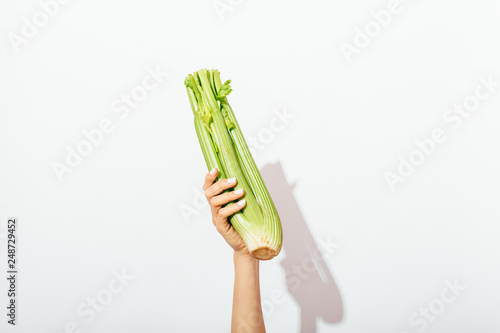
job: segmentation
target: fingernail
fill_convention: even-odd
[[[238,195],[243,193],[243,189],[238,189],[233,192],[235,193],[233,194]]]
[[[240,206],[246,205],[245,204],[245,199],[238,201],[237,205]]]
[[[232,177],[234,178],[231,178],[227,179],[227,182],[231,184],[236,182],[236,178]]]
[[[214,168],[210,171],[210,175],[211,175],[215,174],[216,170],[216,168]]]

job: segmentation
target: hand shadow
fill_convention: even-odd
[[[301,311],[301,333],[317,333],[317,319],[321,318],[325,323],[340,323],[343,318],[343,303],[342,298],[325,259],[338,245],[329,241],[320,247],[313,238],[296,200],[293,195],[294,185],[288,184],[281,163],[266,164],[261,170],[261,174],[269,191],[280,216],[284,234],[283,246],[286,256],[281,263],[285,270],[288,290],[300,307]]]

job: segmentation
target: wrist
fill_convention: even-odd
[[[236,251],[234,251],[233,257],[235,264],[240,263],[247,263],[254,264],[258,263],[259,260],[254,257],[250,254],[246,248],[244,250]]]

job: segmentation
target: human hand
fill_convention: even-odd
[[[237,180],[234,178],[220,180],[214,183],[219,171],[215,168],[206,175],[206,176],[203,188],[207,199],[211,209],[213,223],[216,227],[218,232],[222,235],[225,240],[234,250],[235,254],[250,255],[243,241],[232,225],[229,223],[228,218],[233,214],[239,211],[245,207],[246,203],[244,199],[240,200],[236,203],[222,207],[225,205],[240,198],[244,195],[244,189],[239,189],[228,192],[223,192],[224,190],[232,188],[237,185]]]

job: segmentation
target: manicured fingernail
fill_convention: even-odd
[[[214,168],[210,171],[210,175],[211,175],[215,174],[216,170],[216,168]]]
[[[227,179],[227,182],[231,184],[236,182],[236,178],[232,177],[234,178],[231,178]]]
[[[240,206],[246,205],[245,204],[245,199],[238,201],[237,205]]]
[[[238,189],[233,192],[235,193],[233,194],[238,195],[243,193],[243,189]]]

